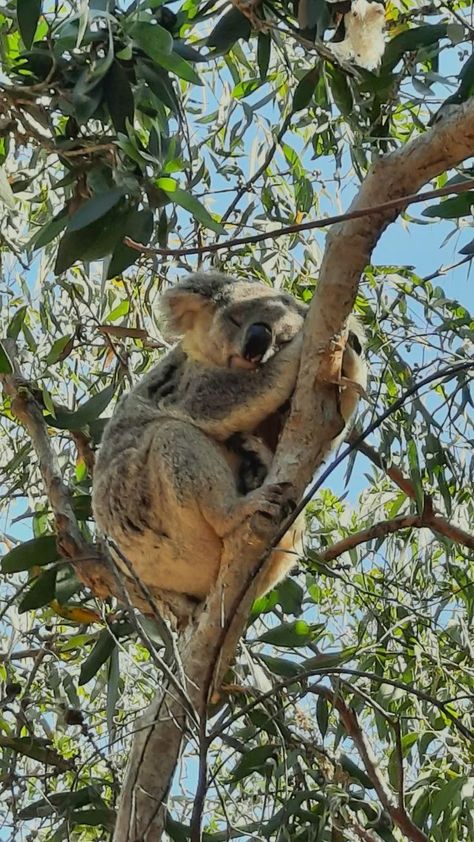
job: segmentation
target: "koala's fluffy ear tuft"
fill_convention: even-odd
[[[161,297],[161,309],[172,331],[182,334],[192,329],[196,315],[204,309],[214,309],[216,305],[224,301],[228,296],[233,279],[219,273],[196,273],[190,275],[170,289],[166,290]]]

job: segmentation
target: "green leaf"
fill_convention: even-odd
[[[320,669],[329,669],[332,667],[336,667],[352,659],[358,651],[358,646],[353,646],[337,651],[328,653],[324,653],[308,659],[304,662],[303,667],[305,670]]]
[[[309,105],[314,94],[316,85],[320,74],[320,65],[319,62],[302,77],[297,86],[294,93],[292,107],[293,113],[303,109]]]
[[[447,24],[425,24],[419,27],[414,27],[403,32],[397,35],[387,44],[383,58],[380,73],[382,74],[393,69],[401,58],[406,52],[413,52],[422,47],[426,47],[436,43],[447,34]]]
[[[59,244],[54,270],[56,274],[60,274],[68,269],[78,260],[89,261],[100,259],[112,253],[117,243],[122,239],[125,215],[123,210],[119,208],[113,208],[104,217],[77,231],[65,231]]]
[[[115,646],[110,655],[107,682],[107,689],[106,712],[108,734],[110,743],[112,743],[115,735],[115,729],[114,720],[119,694],[120,667],[119,660],[119,651]]]
[[[267,761],[275,757],[277,751],[277,747],[272,745],[259,746],[250,750],[243,755],[234,768],[231,773],[232,781],[236,781],[241,780],[254,772],[259,772],[264,775],[267,769]]]
[[[13,372],[13,367],[9,357],[3,345],[0,340],[0,374],[9,374]]]
[[[127,120],[133,125],[134,113],[134,98],[128,76],[123,66],[116,60],[114,60],[104,80],[103,88],[105,101],[107,105],[115,130],[118,132],[126,133],[126,126]]]
[[[14,315],[11,320],[7,328],[7,337],[12,339],[16,341],[21,330],[26,316],[27,311],[27,307],[26,305],[19,308]]]
[[[346,117],[352,113],[353,105],[353,97],[345,74],[338,67],[331,67],[328,71],[328,76],[330,88],[336,105],[342,115]]]
[[[47,416],[46,420],[49,425],[60,429],[77,430],[86,426],[92,421],[99,417],[111,401],[115,390],[115,385],[111,384],[84,403],[76,411],[72,411],[62,408],[56,408],[56,417]]]
[[[153,232],[154,216],[152,211],[147,209],[141,210],[133,209],[127,216],[124,227],[123,236],[129,237],[136,242],[146,245],[149,243]],[[110,279],[122,273],[138,259],[140,253],[126,245],[121,240],[115,248],[108,269],[107,278]]]
[[[78,683],[81,686],[87,683],[94,677],[100,668],[110,657],[116,646],[116,644],[108,629],[104,629],[100,633],[96,643],[84,662],[82,662]]]
[[[92,519],[92,511],[91,496],[88,494],[83,494],[81,495],[77,495],[72,498],[72,504],[76,518],[79,520],[85,520]]]
[[[270,591],[263,596],[256,599],[252,605],[251,616],[253,620],[261,614],[272,612],[278,601],[277,590],[274,589]]]
[[[304,595],[304,590],[293,578],[288,578],[279,584],[277,589],[278,601],[282,609],[285,614],[292,614],[296,616],[300,615],[302,611],[302,606]]]
[[[398,768],[399,764],[399,756],[398,747],[394,747],[389,756],[387,767],[390,782],[395,789],[398,784],[398,776],[399,772]],[[419,732],[412,732],[403,735],[401,741],[402,757],[406,757],[409,753],[411,747],[417,743],[420,737]]]
[[[0,199],[6,206],[12,210],[14,210],[16,206],[16,202],[15,197],[9,182],[4,168],[0,165]]]
[[[114,829],[116,817],[116,811],[105,807],[74,811],[68,815],[68,820],[71,826],[78,826],[82,825],[89,826],[102,826],[111,831]]]
[[[280,625],[267,631],[258,638],[261,641],[275,646],[294,647],[305,646],[314,639],[314,633],[312,628],[305,620],[297,620],[293,622],[287,622]]]
[[[472,94],[474,85],[474,55],[471,55],[464,64],[459,74],[460,85],[458,89],[452,97],[456,97],[456,102],[460,103],[466,100]]]
[[[465,776],[460,776],[450,780],[436,792],[432,794],[431,805],[432,803],[431,819],[436,828],[441,813],[445,812],[448,808],[451,812],[459,800],[460,792],[466,781]]]
[[[179,102],[172,82],[164,68],[150,66],[145,60],[137,60],[137,71],[146,81],[152,92],[158,99],[161,102],[173,111],[179,110]]]
[[[73,232],[84,228],[102,217],[116,205],[124,196],[124,187],[114,187],[114,188],[94,196],[86,201],[76,212],[70,219],[68,226],[68,231]]]
[[[58,214],[41,228],[34,236],[31,241],[31,244],[35,250],[43,247],[57,237],[62,230],[66,227],[69,218],[67,213],[67,209],[63,208]]]
[[[118,304],[108,315],[106,318],[106,322],[112,322],[123,317],[129,313],[130,307],[130,302],[125,299]]]
[[[277,675],[288,678],[297,677],[303,670],[300,664],[286,659],[260,654],[260,658],[271,672]]]
[[[172,201],[191,213],[194,218],[206,227],[211,229],[216,233],[220,234],[224,233],[224,229],[219,223],[215,221],[203,205],[191,194],[184,190],[178,187],[173,191],[164,190]]]
[[[52,815],[67,815],[72,809],[76,809],[89,804],[100,803],[103,802],[97,791],[91,786],[77,790],[60,792],[61,793],[50,793],[47,798],[41,798],[19,811],[19,817],[24,820],[35,818],[46,817]]]
[[[51,365],[66,358],[73,348],[74,340],[74,335],[66,335],[56,340],[53,344],[45,359],[46,365]]]
[[[85,123],[97,113],[103,97],[103,79],[94,79],[91,83],[85,70],[78,78],[72,93],[72,103],[74,110],[74,117],[79,126]],[[106,74],[106,68],[102,73]]]
[[[122,622],[111,625],[112,635],[108,628],[101,631],[93,648],[84,662],[81,667],[78,685],[82,686],[92,679],[103,664],[108,660],[116,646],[114,636],[118,637],[127,635],[134,631],[134,627],[131,623]]]
[[[143,22],[138,22],[130,29],[130,34],[136,45],[155,61],[160,63],[160,57],[166,54],[171,55],[173,47],[173,39],[170,33],[158,24]]]
[[[232,92],[233,99],[241,99],[252,94],[256,90],[262,85],[262,78],[255,78],[242,81],[237,84]]]
[[[56,536],[52,534],[50,535],[43,535],[25,542],[19,545],[2,557],[1,564],[1,569],[3,573],[14,573],[31,569],[33,566],[44,565],[55,562],[59,559],[59,554],[57,549]]]
[[[176,53],[170,53],[172,54],[162,53],[155,57],[155,61],[167,70],[172,72],[184,80],[197,85],[203,85],[202,81],[190,63]]]
[[[44,745],[42,741],[38,740],[31,736],[19,737],[12,737],[4,735],[0,735],[0,747],[11,750],[45,765],[54,766],[59,771],[64,772],[70,770],[73,765],[72,761],[65,758],[52,748]]]
[[[190,45],[180,41],[174,40],[173,45],[173,52],[190,62],[199,63],[209,61],[208,56],[205,56],[200,53]]]
[[[410,438],[407,443],[407,452],[408,462],[410,469],[410,474],[414,487],[418,511],[421,513],[423,511],[424,503],[424,494],[419,461],[416,443],[414,439]]]
[[[55,597],[55,588],[57,572],[57,568],[53,568],[44,572],[40,575],[22,598],[18,607],[18,611],[20,614],[24,612],[42,607],[50,603]]]
[[[17,0],[17,14],[19,30],[25,47],[29,50],[33,42],[36,31],[39,18],[41,14],[41,0]]]
[[[323,0],[300,0],[298,7],[298,23],[303,37],[308,38],[314,41],[317,33],[321,38],[330,21],[328,9],[328,4]]]
[[[326,698],[322,696],[318,696],[316,708],[316,718],[321,735],[324,740],[325,734],[326,736],[328,726],[329,718],[329,706]]]
[[[469,255],[474,255],[474,239],[473,239],[468,243],[461,249],[459,251],[460,254],[468,256]]]
[[[340,759],[341,766],[344,770],[348,774],[365,788],[368,789],[374,789],[374,786],[371,780],[368,776],[366,772],[359,767],[357,765],[351,758],[344,754],[341,754]]]
[[[55,597],[61,605],[66,605],[70,598],[84,587],[76,575],[73,567],[69,564],[63,564],[58,570],[55,585]]]
[[[457,196],[447,199],[436,205],[430,206],[422,211],[422,215],[431,218],[453,219],[472,215],[472,208],[474,205],[474,191],[468,191]]]
[[[271,36],[267,33],[260,32],[258,35],[257,48],[257,62],[261,80],[265,80],[267,76],[271,54],[271,47],[272,43]]]
[[[251,25],[249,19],[234,7],[221,17],[207,39],[207,47],[213,47],[219,52],[226,52],[233,46],[235,42],[241,38],[248,40],[251,33]]]

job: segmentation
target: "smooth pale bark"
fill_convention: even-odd
[[[338,410],[337,389],[332,383],[341,354],[340,339],[353,306],[360,277],[381,234],[403,209],[403,200],[398,209],[389,209],[335,225],[328,236],[318,286],[306,322],[302,362],[290,416],[279,445],[270,481],[284,481],[292,484],[295,498],[301,497],[307,484],[330,452],[333,440],[341,431],[342,423]],[[244,630],[255,589],[254,582],[262,567],[266,548],[245,523],[225,544],[222,567],[217,584],[198,617],[180,640],[179,647],[182,668],[187,679],[186,692],[199,719],[204,719],[209,696],[233,657],[238,640]],[[181,699],[173,688],[164,685],[136,726],[113,842],[158,842],[163,828],[163,810],[186,731],[191,725]],[[474,154],[474,103],[472,99],[420,137],[375,163],[349,210],[378,206],[385,201],[413,193],[434,177]],[[272,538],[277,537],[279,524],[275,524]]]

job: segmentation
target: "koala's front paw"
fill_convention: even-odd
[[[261,537],[265,537],[272,529],[275,524],[280,524],[295,509],[296,504],[290,495],[292,490],[291,484],[287,483],[272,484],[265,485],[259,489],[259,496],[256,510],[250,521],[250,525],[253,532]]]

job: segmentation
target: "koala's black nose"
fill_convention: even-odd
[[[271,345],[272,341],[272,333],[269,327],[263,323],[255,323],[250,325],[246,332],[244,345],[242,354],[245,359],[249,361],[260,361],[263,357]]]

